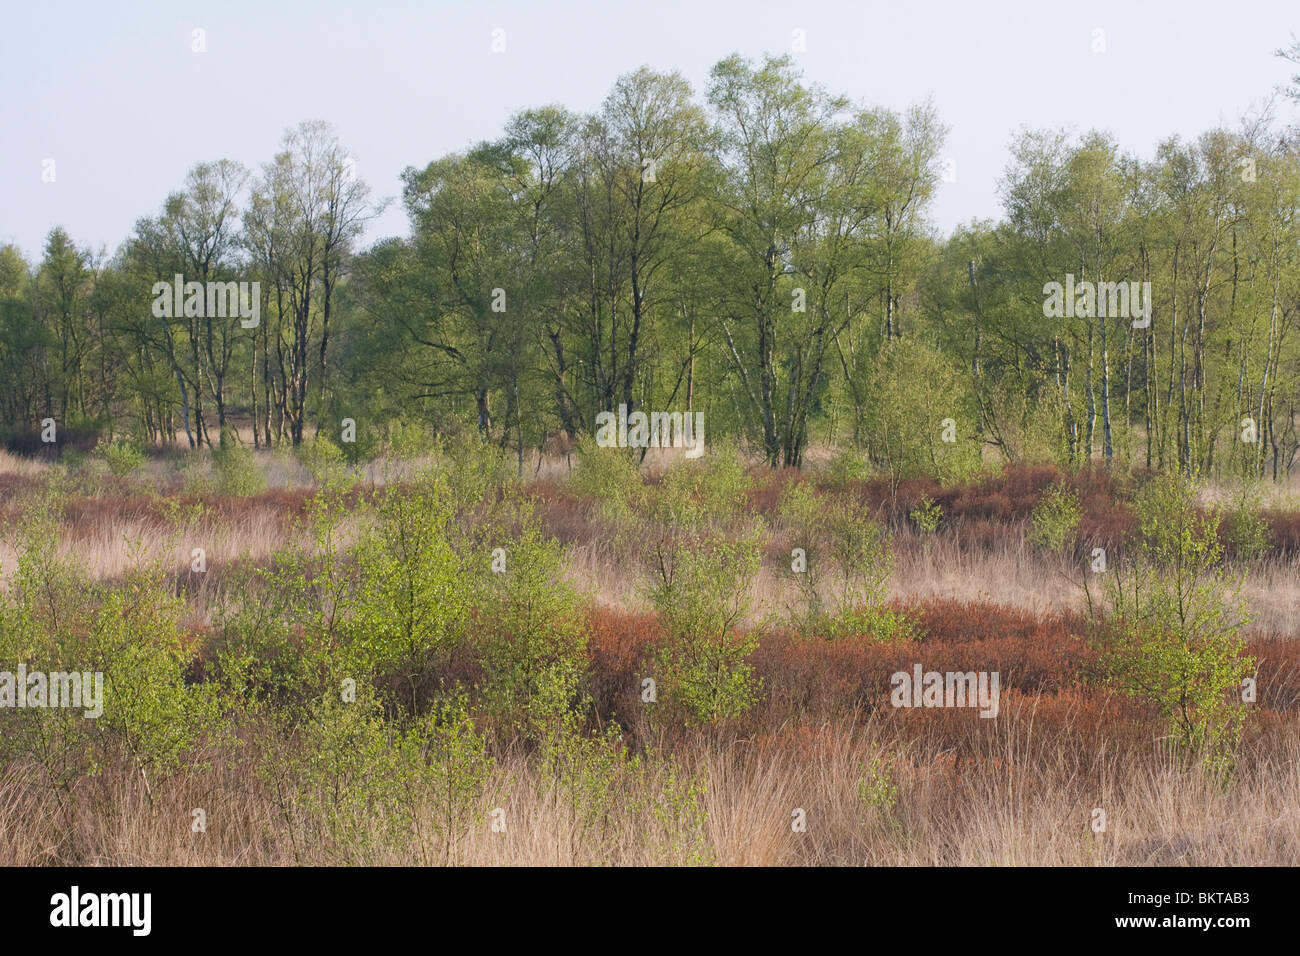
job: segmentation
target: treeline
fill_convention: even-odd
[[[1261,120],[1162,143],[1149,160],[1125,152],[1104,133],[1024,132],[1015,144],[1001,186],[1005,217],[938,237],[927,219],[932,196],[957,169],[944,152],[945,129],[928,103],[901,112],[863,107],[804,82],[788,57],[751,62],[734,55],[715,65],[701,99],[680,75],[642,69],[621,77],[593,116],[550,105],[513,115],[500,138],[404,172],[402,196],[412,236],[358,248],[363,225],[381,208],[328,124],[307,122],[287,134],[280,152],[256,174],[226,160],[198,165],[154,217],[144,218],[112,257],[93,254],[56,228],[35,265],[10,246],[0,250],[0,414],[11,432],[33,432],[42,418],[94,427],[144,445],[213,446],[238,433],[260,446],[339,437],[342,420],[354,419],[358,442],[399,420],[453,434],[476,431],[518,457],[589,434],[602,410],[703,411],[709,440],[737,437],[773,465],[800,465],[813,442],[896,474],[966,471],[992,450],[1009,460],[1106,461],[1207,473],[1286,474],[1300,450],[1295,417],[1300,360],[1300,158],[1296,140]],[[201,314],[154,316],[152,287],[181,273],[186,281],[259,282],[260,323]],[[1081,299],[1058,318],[1044,310],[1049,282],[1150,288],[1144,318]]]

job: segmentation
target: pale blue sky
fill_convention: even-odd
[[[44,2],[9,4],[0,21],[0,239],[36,256],[50,227],[63,224],[77,242],[115,249],[140,215],[152,214],[197,161],[231,157],[255,168],[272,156],[284,128],[310,117],[331,120],[378,196],[398,196],[400,171],[498,134],[506,118],[518,108],[556,101],[580,112],[596,108],[616,77],[645,63],[656,69],[680,69],[701,95],[710,65],[734,50],[748,56],[789,51],[794,28],[805,30],[808,50],[798,56],[807,78],[862,102],[898,109],[931,95],[950,133],[945,153],[956,161],[957,181],[942,185],[931,218],[945,232],[961,221],[1000,215],[996,185],[1018,126],[1111,130],[1123,147],[1146,154],[1168,134],[1192,136],[1259,106],[1294,70],[1270,54],[1300,30],[1300,4],[1293,0],[1177,0],[1070,3],[937,0],[930,2],[678,2],[674,0],[490,3],[457,0],[344,2]],[[399,201],[371,229],[367,239],[407,232]],[[506,53],[491,53],[491,31],[506,30]],[[1295,105],[1279,98],[1277,112],[1288,123],[1300,115]],[[192,29],[206,30],[206,53],[191,52]],[[56,160],[56,182],[41,182],[42,159]],[[1106,53],[1091,52],[1094,28],[1105,29]]]

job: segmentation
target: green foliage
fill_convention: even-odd
[[[830,483],[837,486],[842,486],[850,482],[864,480],[870,476],[870,467],[866,459],[861,453],[850,448],[846,448],[836,453],[832,458],[827,467],[827,477]]]
[[[942,520],[943,514],[942,507],[926,494],[910,513],[909,516],[919,530],[926,534],[933,534],[938,528]]]
[[[707,787],[703,776],[686,773],[669,754],[647,761],[630,753],[617,724],[609,724],[602,733],[586,733],[573,721],[543,744],[539,766],[548,787],[568,811],[568,835],[572,851],[598,863],[612,862],[625,837],[625,828],[631,824],[644,837],[653,855],[663,865],[707,865],[713,861],[705,829],[707,817],[703,802]]]
[[[256,568],[258,599],[234,602],[219,617],[222,628],[221,674],[234,686],[254,698],[297,704],[318,697],[336,682],[337,670],[356,670],[356,656],[365,660],[366,649],[345,646],[360,574],[365,570],[348,552],[351,511],[343,482],[328,481],[307,502],[303,527],[312,543],[306,552],[293,547],[275,553],[269,566]]]
[[[142,450],[136,446],[124,441],[117,441],[101,445],[98,449],[107,463],[112,474],[118,477],[126,477],[143,465],[146,459]]]
[[[898,802],[901,794],[888,759],[878,754],[862,767],[863,772],[858,782],[858,799],[865,811],[876,820],[882,821],[888,826],[896,831],[901,831],[901,825],[896,816]]]
[[[506,120],[501,138],[406,170],[402,196],[412,235],[356,247],[374,205],[328,123],[299,124],[256,177],[233,161],[199,162],[106,261],[56,227],[33,263],[13,246],[0,247],[0,416],[7,440],[48,455],[33,431],[37,410],[58,419],[63,460],[74,467],[94,436],[74,429],[111,423],[140,446],[211,442],[214,425],[253,413],[267,444],[297,447],[315,430],[337,444],[343,414],[359,416],[357,438],[340,449],[351,466],[376,455],[424,457],[432,434],[509,451],[517,474],[526,450],[592,431],[596,414],[617,407],[707,409],[710,439],[743,439],[770,466],[802,467],[809,446],[846,439],[894,483],[911,474],[958,480],[978,469],[986,446],[1013,461],[1106,462],[1216,474],[1238,469],[1279,480],[1295,464],[1300,443],[1286,400],[1300,387],[1300,342],[1284,334],[1287,298],[1300,273],[1294,247],[1300,164],[1281,129],[1212,130],[1134,157],[1104,134],[1027,130],[1013,143],[1004,177],[1005,216],[934,238],[926,226],[947,133],[935,111],[922,103],[901,112],[858,104],[807,82],[793,57],[731,57],[714,64],[700,97],[679,74],[637,70],[621,77],[593,115],[580,117],[557,105],[525,110]],[[269,291],[258,335],[190,314],[159,322],[139,308],[139,290],[157,277],[198,270],[217,282],[247,274]],[[1127,303],[1130,311],[1167,313],[1180,302],[1197,301],[1197,335],[1184,344],[1116,313],[1084,308],[1044,320],[1045,282],[1120,286],[1156,277],[1153,301]],[[1231,257],[1214,241],[1163,241],[1216,234],[1229,207],[1242,225]],[[863,476],[849,455],[831,469],[834,482]],[[956,442],[939,439],[946,418],[955,422]],[[1247,418],[1255,439],[1236,438]]]
[[[520,529],[513,535],[501,527],[493,549],[481,548],[468,560],[477,602],[473,644],[486,676],[484,687],[485,706],[506,734],[517,733],[530,740],[549,738],[560,732],[580,705],[579,687],[587,666],[586,639],[579,595],[563,578],[561,547],[552,539],[546,538],[528,514],[519,515]]]
[[[666,639],[655,650],[655,677],[667,700],[683,708],[693,722],[706,723],[739,715],[755,701],[758,687],[746,659],[757,648],[758,636],[737,626],[748,609],[748,590],[760,567],[763,530],[761,521],[748,528],[725,528],[705,522],[704,505],[692,498],[684,485],[664,488],[649,522],[639,533],[650,541],[647,556],[652,578],[651,599],[660,616]]]
[[[700,517],[704,520],[726,521],[744,514],[748,509],[747,495],[752,485],[752,481],[734,446],[718,442],[709,453],[698,460],[681,462],[668,471],[663,480],[662,493],[670,499],[688,500],[699,509]]]
[[[823,622],[822,627],[827,638],[833,640],[843,638],[864,638],[875,643],[901,645],[921,640],[924,636],[918,622],[907,611],[901,611],[886,603],[871,605],[862,605],[843,608]]]
[[[586,436],[578,441],[577,463],[572,482],[574,490],[599,501],[604,515],[617,523],[628,519],[641,499],[643,491],[642,477],[633,450],[627,449],[598,447],[593,436]]]
[[[989,394],[983,405],[982,416],[990,441],[1000,450],[1007,461],[1066,465],[1070,459],[1070,450],[1062,426],[1065,410],[1058,390],[1054,388],[1047,375],[1040,374],[1027,379],[1016,376],[1008,376],[988,387]]]
[[[662,835],[651,833],[651,843],[663,865],[704,866],[715,862],[706,832],[707,816],[704,799],[708,791],[706,778],[703,773],[689,774],[670,758],[664,758],[655,794],[648,815]],[[644,814],[644,806],[636,808]]]
[[[203,496],[216,493],[218,489],[218,480],[214,474],[207,456],[190,452],[184,457],[178,470],[182,493],[192,496]]]
[[[217,487],[221,494],[242,497],[257,494],[266,489],[266,481],[252,450],[246,446],[232,442],[227,442],[212,452],[211,458],[217,481]]]
[[[786,484],[777,508],[782,521],[793,533],[792,543],[804,552],[803,556],[792,555],[788,572],[801,596],[803,607],[794,615],[805,632],[819,632],[831,639],[858,635],[886,643],[910,640],[915,636],[911,620],[886,605],[887,585],[893,566],[889,537],[885,527],[844,496],[818,496],[806,481]]]
[[[478,437],[455,443],[445,439],[440,446],[438,460],[434,472],[446,484],[454,512],[462,516],[510,499],[518,492],[518,484],[508,465],[502,450]]]
[[[1082,517],[1082,508],[1077,494],[1066,484],[1062,482],[1053,485],[1042,495],[1031,515],[1031,528],[1027,536],[1029,541],[1051,551],[1060,551],[1073,540]]]
[[[91,459],[91,455],[85,452],[75,448],[67,448],[61,452],[59,459],[59,463],[70,472],[75,472],[83,470]]]
[[[446,530],[453,519],[451,494],[443,480],[426,475],[407,488],[388,486],[375,510],[373,524],[351,550],[356,580],[350,597],[345,590],[342,596],[349,601],[344,629],[348,637],[345,659],[348,667],[364,674],[378,673],[401,679],[409,689],[408,704],[414,708],[416,694],[426,672],[446,656],[463,635],[469,608],[468,590],[462,579],[462,562],[449,541]]]
[[[1242,482],[1233,497],[1233,507],[1225,522],[1225,537],[1236,556],[1245,561],[1255,560],[1269,551],[1271,530],[1269,523],[1260,512],[1260,490],[1257,482],[1248,480]]]
[[[212,680],[219,682],[227,697],[249,707],[264,703],[287,709],[304,705],[321,687],[329,668],[310,641],[306,646],[289,622],[294,610],[293,597],[268,586],[259,599],[224,602],[214,609],[214,623],[217,633],[212,642],[213,660],[211,667]],[[266,580],[284,582],[291,577],[283,571],[277,576],[259,574],[256,569],[238,569],[232,579],[232,590],[238,594],[249,594]]]
[[[435,447],[435,442],[428,428],[420,423],[397,419],[388,423],[383,447],[388,455],[399,460],[407,460],[417,458],[427,454]]]
[[[1110,616],[1101,623],[1102,666],[1108,678],[1121,690],[1150,702],[1167,722],[1170,743],[1183,753],[1201,755],[1207,768],[1221,775],[1230,771],[1245,717],[1240,684],[1255,668],[1239,633],[1249,617],[1235,599],[1241,583],[1227,581],[1221,565],[1222,549],[1217,536],[1218,514],[1197,512],[1192,482],[1178,476],[1159,476],[1142,489],[1137,502],[1140,536],[1139,553],[1131,562],[1114,562],[1104,590]]]
[[[586,734],[573,719],[561,723],[544,742],[540,755],[539,768],[549,789],[553,791],[567,810],[571,848],[599,861],[615,848],[618,835],[618,808],[622,799],[635,792],[644,772],[640,760],[629,753],[617,724],[608,725],[603,734]]]
[[[83,676],[83,707],[43,707],[0,710],[0,753],[8,759],[30,759],[43,769],[46,784],[63,791],[79,776],[94,773],[109,760],[124,759],[138,772],[151,802],[157,779],[204,767],[208,749],[232,742],[215,687],[186,680],[192,657],[183,640],[181,620],[186,611],[185,601],[164,586],[162,572],[157,566],[133,566],[119,583],[105,585],[88,582],[78,567],[58,554],[58,491],[51,488],[21,524],[18,536],[20,548],[11,597],[0,599],[0,660],[26,663],[30,672],[75,672]],[[101,674],[100,713],[87,716],[89,687],[83,675]]]
[[[899,339],[883,345],[866,379],[860,425],[871,459],[885,472],[895,487],[902,479],[925,475],[946,482],[964,480],[977,472],[981,464],[980,443],[973,433],[976,420],[965,379],[943,353],[915,339]]]
[[[419,719],[406,722],[386,717],[369,687],[359,683],[355,701],[344,701],[338,693],[326,694],[314,704],[299,733],[299,745],[261,768],[263,777],[280,796],[282,809],[305,845],[322,853],[327,861],[354,864],[373,863],[383,859],[385,852],[413,846],[424,864],[457,862],[457,847],[483,820],[482,806],[493,764],[485,743],[469,718],[464,697],[449,699]]]
[[[166,775],[203,765],[203,746],[219,744],[228,733],[215,684],[192,684],[185,679],[191,659],[181,638],[181,617],[187,612],[184,600],[167,594],[157,568],[132,573],[123,584],[105,594],[93,613],[85,660],[104,673],[105,710],[97,730],[116,736],[132,761],[147,775]]]
[[[297,447],[296,454],[299,461],[311,474],[316,481],[320,482],[333,475],[340,474],[346,462],[344,450],[325,436],[321,435],[305,441]]]

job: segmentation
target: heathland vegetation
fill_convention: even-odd
[[[819,468],[770,470],[717,447],[701,460],[638,468],[633,451],[591,448],[521,483],[501,448],[472,443],[419,459],[380,458],[364,466],[263,450],[234,465],[188,450],[154,455],[123,476],[97,455],[72,466],[3,459],[0,658],[36,669],[103,672],[103,715],[50,707],[0,707],[0,858],[7,862],[802,863],[1285,863],[1297,850],[1300,676],[1294,607],[1300,508],[1286,496],[1243,510],[1182,478],[1014,465],[958,483],[847,477]],[[998,674],[1000,697],[992,720],[964,707],[901,709],[891,704],[891,674],[925,671]]]
[[[726,59],[714,68],[701,101],[679,75],[640,70],[623,77],[593,116],[547,105],[511,116],[500,139],[407,170],[402,183],[411,236],[358,246],[376,205],[354,159],[323,122],[297,126],[258,174],[225,160],[201,164],[109,257],[52,230],[41,261],[0,253],[0,863],[1290,864],[1300,847],[1299,501],[1290,494],[1300,382],[1300,164],[1296,135],[1264,117],[1134,157],[1102,133],[1025,132],[1015,143],[1003,184],[1005,218],[934,235],[927,206],[949,170],[936,111],[867,108],[804,83],[788,59]],[[102,674],[102,713],[57,705],[32,674]],[[685,449],[635,439],[635,416],[667,426],[698,425]]]

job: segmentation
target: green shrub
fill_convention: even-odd
[[[132,572],[123,584],[110,589],[97,604],[92,620],[90,659],[105,673],[105,709],[96,731],[115,739],[146,779],[206,765],[204,749],[230,739],[216,685],[187,681],[190,656],[181,640],[181,621],[187,610],[184,599],[170,592],[157,568]]]
[[[1260,491],[1257,482],[1247,480],[1242,482],[1233,499],[1233,508],[1225,522],[1225,538],[1236,556],[1247,561],[1259,558],[1269,550],[1271,543],[1271,530],[1268,522],[1260,512]]]
[[[305,504],[304,529],[311,537],[311,547],[302,551],[290,547],[275,554],[270,566],[256,570],[263,581],[258,603],[266,607],[266,617],[255,607],[251,612],[253,621],[264,621],[270,641],[283,628],[293,633],[293,648],[284,665],[302,686],[294,696],[318,697],[334,678],[336,669],[354,670],[374,663],[363,656],[359,662],[354,656],[359,650],[347,644],[358,588],[358,579],[366,570],[366,562],[350,551],[347,526],[354,513],[348,501],[346,482],[328,479]],[[364,549],[364,542],[354,547]]]
[[[633,800],[633,809],[641,820],[651,819],[656,826],[647,828],[650,846],[662,865],[691,866],[712,865],[715,861],[707,830],[707,812],[704,802],[707,791],[707,776],[702,772],[689,774],[670,756],[665,755],[656,766],[652,789],[648,767],[643,773],[638,797],[649,790],[650,807],[646,815],[645,798]]]
[[[1031,543],[1052,551],[1060,551],[1073,540],[1082,517],[1082,510],[1078,495],[1063,482],[1052,485],[1041,497],[1031,514],[1031,527],[1027,537]]]
[[[830,483],[838,486],[842,486],[850,482],[864,480],[870,476],[870,470],[868,462],[863,454],[852,449],[844,449],[836,454],[827,465],[827,477]]]
[[[516,517],[521,527],[512,535],[502,526],[493,548],[480,547],[467,563],[478,600],[478,616],[473,629],[472,644],[485,673],[485,705],[505,735],[517,734],[529,740],[545,740],[560,732],[582,701],[578,691],[587,667],[586,636],[579,594],[563,579],[563,550],[555,540],[545,537],[527,512]]]
[[[577,464],[572,483],[574,490],[599,501],[606,517],[616,521],[626,520],[643,497],[643,483],[634,450],[598,447],[593,436],[582,436],[577,443]]]
[[[761,563],[762,522],[745,529],[715,526],[704,521],[703,506],[678,489],[668,489],[638,534],[650,544],[644,555],[652,575],[651,596],[664,630],[664,641],[654,649],[655,677],[668,702],[683,709],[693,723],[706,723],[739,715],[755,701],[759,687],[747,660],[758,644],[757,634],[737,628],[748,609],[748,591]]]
[[[20,527],[19,556],[10,597],[0,599],[0,660],[26,663],[31,671],[100,675],[100,713],[86,717],[87,707],[0,708],[0,753],[7,759],[28,759],[43,770],[44,783],[63,792],[77,779],[115,761],[125,761],[138,773],[151,802],[158,779],[202,768],[211,749],[231,741],[214,686],[186,680],[192,657],[181,639],[186,602],[170,588],[158,566],[131,568],[119,582],[98,585],[88,581],[83,571],[57,553],[57,492],[50,491]]]
[[[926,494],[910,513],[909,516],[920,531],[926,534],[933,534],[938,528],[942,520],[943,514],[942,507]]]
[[[888,760],[881,756],[877,756],[863,766],[863,773],[858,782],[858,794],[859,802],[874,822],[879,822],[897,832],[901,831],[901,824],[897,817],[897,807],[901,794]]]
[[[639,791],[645,769],[640,760],[629,752],[618,724],[610,723],[602,734],[585,734],[576,718],[564,722],[543,743],[538,762],[543,784],[568,811],[571,849],[596,863],[608,863],[618,847],[619,832],[614,827],[621,797]]]
[[[81,471],[92,458],[89,453],[75,448],[64,448],[59,455],[59,464],[71,472]]]
[[[306,468],[316,481],[320,482],[333,475],[342,473],[346,461],[344,451],[328,438],[321,435],[303,442],[296,448],[296,458]]]
[[[462,563],[447,538],[447,528],[453,517],[450,495],[443,481],[426,476],[409,487],[388,486],[376,509],[373,523],[352,550],[356,572],[355,592],[349,607],[347,658],[350,666],[366,674],[374,673],[402,679],[411,691],[406,703],[414,709],[418,689],[426,672],[451,650],[462,634],[468,613],[468,588],[463,579]]]
[[[212,462],[216,476],[218,489],[221,494],[242,497],[257,494],[266,489],[266,479],[258,465],[253,451],[245,445],[237,444],[232,441],[224,444],[212,452]]]
[[[519,483],[507,460],[505,452],[497,445],[475,435],[458,442],[444,440],[440,445],[434,472],[445,484],[450,494],[454,513],[462,516],[476,513],[483,518],[496,506],[517,497]]]
[[[218,483],[208,456],[200,452],[189,452],[184,456],[178,469],[182,493],[189,496],[204,496],[217,493]]]
[[[414,459],[428,454],[437,446],[428,428],[421,423],[398,420],[394,420],[387,426],[385,440],[385,451],[389,456],[399,459]]]
[[[709,454],[697,460],[684,460],[672,466],[665,475],[661,488],[662,493],[686,498],[698,505],[702,517],[707,520],[725,521],[745,514],[748,509],[747,496],[753,481],[732,445],[718,443]]]
[[[296,636],[289,623],[290,605],[284,592],[266,586],[254,597],[236,604],[230,601],[221,602],[212,612],[217,633],[211,644],[213,660],[211,677],[218,681],[229,698],[248,705],[267,703],[290,709],[304,705],[313,695],[320,693],[324,682],[321,664]],[[232,582],[233,593],[248,594],[260,583],[257,568],[237,573]]]
[[[358,682],[355,700],[344,700],[337,690],[321,696],[298,732],[299,745],[264,762],[260,772],[280,798],[281,809],[301,839],[301,846],[319,851],[329,861],[353,864],[374,863],[414,845],[424,865],[457,863],[457,847],[483,820],[481,809],[492,767],[484,739],[475,730],[462,697],[445,700],[421,719],[405,722],[387,717],[368,685]]]
[[[844,638],[865,638],[874,643],[899,645],[922,639],[924,635],[917,621],[907,613],[883,603],[854,607],[842,607],[818,623],[827,638],[834,640]]]
[[[905,477],[930,476],[944,483],[968,479],[981,468],[981,443],[974,433],[977,412],[968,389],[968,376],[942,352],[914,338],[900,338],[881,347],[865,378],[860,404],[859,431],[865,441],[871,461],[888,476],[894,491]]]
[[[885,527],[847,498],[816,495],[808,483],[791,481],[784,489],[777,508],[782,520],[793,532],[793,543],[803,550],[802,560],[794,554],[788,566],[802,598],[803,609],[797,616],[802,630],[821,633],[832,639],[847,636],[862,636],[889,643],[913,638],[912,622],[886,605],[887,584],[893,565],[889,537]],[[832,599],[827,605],[823,592],[830,590]]]
[[[116,441],[111,443],[100,446],[101,454],[106,461],[112,474],[118,477],[124,477],[130,474],[143,465],[146,459],[142,450],[135,446],[122,441]]]
[[[1250,618],[1236,600],[1241,581],[1227,582],[1221,565],[1222,549],[1217,537],[1218,515],[1198,513],[1194,503],[1195,491],[1190,482],[1177,476],[1161,476],[1144,487],[1138,497],[1139,549],[1135,559],[1113,562],[1104,590],[1110,617],[1100,622],[1103,672],[1119,689],[1152,703],[1167,723],[1170,743],[1184,754],[1199,754],[1210,768],[1221,774],[1229,772],[1245,718],[1240,683],[1254,671],[1254,661],[1244,654],[1245,643],[1239,634]]]
[[[1067,433],[1063,425],[1066,410],[1059,386],[1046,375],[1007,375],[991,387],[990,393],[983,403],[983,414],[987,434],[1007,461],[1066,465],[1071,458]],[[1116,420],[1115,449],[1117,455],[1122,455],[1123,443]]]

